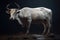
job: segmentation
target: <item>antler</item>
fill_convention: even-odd
[[[19,9],[20,9],[20,5],[15,2],[15,3],[18,8]],[[11,4],[7,4],[6,8],[9,9],[8,6]]]
[[[20,5],[15,2],[16,6],[17,4],[18,9],[20,9]]]
[[[11,4],[9,4],[5,7],[8,9],[10,8],[7,7]]]

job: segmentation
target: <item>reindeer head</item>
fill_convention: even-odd
[[[21,7],[19,5],[15,3],[16,4],[18,8],[17,9],[15,8],[10,8],[9,10],[8,6],[11,4],[8,4],[6,8],[7,8],[7,11],[6,12],[10,15],[10,19],[15,19],[15,15],[19,9]]]

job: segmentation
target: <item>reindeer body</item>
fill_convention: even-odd
[[[10,12],[10,16],[11,14],[10,20],[12,18],[17,20],[19,23],[20,24],[23,26],[23,23],[22,23],[20,18],[19,17],[23,18],[27,18],[28,20],[26,21],[30,22],[28,24],[28,28],[26,34],[30,33],[29,32],[30,27],[32,20],[41,20],[41,22],[44,26],[44,30],[42,34],[44,34],[48,26],[48,28],[47,35],[50,31],[51,24],[52,14],[52,10],[44,7],[40,7],[34,8],[25,7],[19,10],[16,9],[11,9]],[[15,12],[12,13],[11,11],[13,10]]]

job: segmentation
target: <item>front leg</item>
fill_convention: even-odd
[[[16,19],[23,28],[23,23],[21,21],[19,17],[19,14],[16,14]]]
[[[30,27],[32,19],[30,16],[28,19],[28,28],[26,34],[28,34],[30,29]]]
[[[20,18],[17,17],[16,20],[20,23],[18,24],[22,25],[23,28],[23,24],[20,19]]]

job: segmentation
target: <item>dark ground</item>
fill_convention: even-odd
[[[31,34],[27,35],[21,34],[17,34],[13,35],[2,35],[0,36],[0,40],[56,40],[60,39],[60,37],[56,35],[48,35],[50,36],[43,35]],[[57,36],[57,37],[56,38],[56,36]]]

